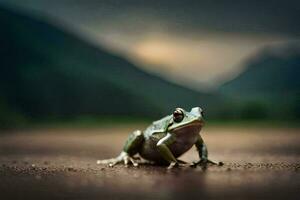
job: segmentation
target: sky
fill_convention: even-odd
[[[271,0],[266,1],[224,0],[171,0],[159,1],[155,0],[149,1],[133,0],[10,0],[0,0],[0,3],[12,5],[38,16],[48,16],[53,23],[58,23],[91,41],[104,47],[109,50],[126,58],[152,73],[156,73],[170,80],[185,84],[194,88],[212,88],[237,75],[243,70],[243,64],[265,46],[280,44],[288,42],[299,41],[300,37],[300,2],[292,0],[280,1]]]

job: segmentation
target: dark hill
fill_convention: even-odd
[[[280,46],[271,46],[258,53],[258,55],[248,61],[245,66],[245,71],[237,77],[221,86],[220,89],[221,93],[230,97],[241,104],[245,104],[257,110],[263,110],[263,112],[269,116],[265,117],[273,117],[286,119],[293,118],[300,118],[300,108],[299,104],[300,96],[300,45],[294,44],[287,44]]]
[[[4,8],[0,8],[0,30],[1,34],[0,41],[1,45],[0,54],[0,109],[17,113],[34,118],[60,116],[65,117],[83,115],[131,115],[148,117],[161,115],[171,111],[175,106],[182,106],[186,108],[199,105],[213,112],[213,103],[218,100],[212,95],[200,93],[166,81],[156,76],[144,72],[125,59],[109,53],[58,27],[47,22]]]
[[[254,95],[252,94],[271,93],[269,94],[295,93],[300,91],[300,81],[299,77],[300,73],[300,44],[299,47],[294,46],[292,47],[269,47],[261,52],[256,57],[252,59],[246,64],[244,72],[234,79],[224,84],[221,88],[222,91],[228,93],[241,93],[247,95],[247,94]]]

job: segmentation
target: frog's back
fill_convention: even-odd
[[[170,121],[172,117],[172,116],[168,115],[170,116],[167,116],[159,120],[155,121],[149,126],[145,129],[144,134],[145,138],[147,139],[154,134],[159,133],[160,133],[164,132],[166,127]]]

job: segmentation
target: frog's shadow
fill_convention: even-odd
[[[168,171],[180,171],[185,170],[183,171],[190,170],[200,169],[204,172],[206,171],[209,166],[215,166],[209,163],[206,165],[199,166],[195,166],[194,163],[189,163],[185,161],[179,160],[178,159],[179,165],[180,166],[169,169],[169,167],[168,169],[169,163],[165,162],[154,162],[142,159],[143,158],[138,158],[139,162],[139,167],[144,169],[149,168],[153,169],[154,168],[165,169]],[[218,165],[221,166],[224,164],[222,162],[222,165]]]

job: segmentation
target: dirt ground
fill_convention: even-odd
[[[96,160],[113,157],[119,153],[128,134],[136,128],[143,128],[143,125],[130,125],[125,127],[84,129],[46,129],[8,132],[0,135],[0,199],[115,199],[247,199],[299,199],[300,191],[300,129],[294,128],[261,128],[207,127],[201,134],[209,148],[209,157],[215,160],[222,161],[226,164],[221,167],[211,166],[205,172],[200,168],[194,168],[184,167],[180,169],[167,170],[162,166],[141,165],[137,168],[120,165],[113,168],[96,164]],[[187,161],[197,160],[196,149],[192,149],[181,158]]]

